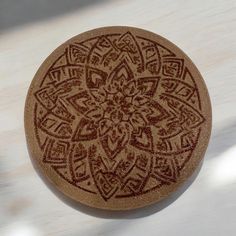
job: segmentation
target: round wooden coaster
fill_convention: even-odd
[[[31,84],[26,101],[25,112],[25,129],[29,153],[33,162],[43,176],[61,192],[65,195],[74,200],[93,207],[105,209],[120,210],[138,208],[159,201],[171,193],[191,175],[203,157],[209,140],[211,129],[211,106],[207,90],[203,79],[191,60],[177,47],[167,40],[153,33],[137,28],[116,26],[95,29],[81,34],[69,40],[56,49],[43,63],[36,74]]]

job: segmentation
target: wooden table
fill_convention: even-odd
[[[236,112],[235,106],[236,102],[236,1],[226,0],[200,0],[196,1],[172,0],[163,1],[157,0],[141,0],[65,1],[30,1],[2,0],[0,4],[0,235],[9,236],[32,236],[55,235],[59,236],[98,235],[163,235],[167,236],[182,235],[223,235],[232,236],[236,235]],[[24,133],[23,121],[24,103],[28,87],[36,71],[48,54],[63,42],[73,36],[87,30],[105,25],[129,25],[147,29],[166,37],[184,50],[195,63],[205,79],[211,98],[213,110],[213,130],[210,144],[203,164],[194,175],[179,191],[163,202],[144,209],[123,213],[114,214],[95,210],[80,206],[75,209],[65,204],[50,191],[35,172],[30,161],[27,151]]]

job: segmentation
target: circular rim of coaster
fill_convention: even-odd
[[[128,210],[143,207],[158,202],[177,190],[193,173],[203,158],[208,145],[211,133],[212,121],[212,114],[210,98],[207,89],[206,85],[200,73],[193,62],[191,60],[181,49],[168,40],[152,32],[139,28],[127,26],[108,26],[106,27],[96,28],[80,34],[70,39],[55,49],[46,59],[39,68],[33,79],[29,88],[25,104],[25,112],[24,117],[25,125],[25,129],[28,151],[34,166],[46,183],[50,183],[54,187],[60,192],[68,198],[91,207],[110,210]],[[146,38],[159,44],[165,46],[172,52],[183,59],[185,68],[190,69],[192,77],[198,79],[193,79],[197,88],[200,88],[201,100],[202,104],[201,109],[201,115],[203,113],[204,121],[201,125],[201,136],[200,141],[197,142],[189,160],[185,165],[178,177],[177,181],[170,184],[161,186],[161,188],[128,198],[112,198],[106,201],[101,197],[79,189],[62,178],[51,168],[42,162],[42,152],[38,145],[37,138],[34,131],[34,111],[35,99],[33,99],[35,90],[34,88],[38,86],[45,74],[53,64],[54,60],[58,58],[66,47],[67,46],[75,42],[81,42],[88,39],[106,34],[117,33],[124,34],[128,31],[132,33],[132,34],[142,36],[146,35]]]

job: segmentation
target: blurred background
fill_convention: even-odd
[[[236,1],[226,0],[114,0],[0,0],[0,236],[36,236],[55,235],[59,236],[98,235],[158,235],[173,236],[178,234],[185,235],[219,235],[236,236],[236,111],[235,107],[236,101]],[[151,207],[126,213],[112,214],[82,208],[77,210],[65,204],[50,191],[38,176],[32,166],[27,151],[24,134],[23,116],[26,93],[32,79],[36,71],[45,58],[57,47],[66,40],[84,31],[94,28],[109,25],[127,25],[143,28],[164,36],[177,45],[192,59],[200,71],[208,87],[212,103],[213,113],[213,128],[211,140],[202,166],[197,170],[195,174],[180,190],[167,200]]]

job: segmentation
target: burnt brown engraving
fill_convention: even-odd
[[[128,30],[124,33],[104,34],[81,41],[79,39],[67,44],[62,52],[53,62],[41,80],[40,85],[34,88],[34,132],[42,154],[41,159],[44,164],[50,166],[62,178],[75,187],[92,195],[96,195],[106,202],[116,199],[133,197],[156,191],[165,185],[170,185],[177,182],[182,170],[189,161],[201,135],[202,126],[206,119],[202,112],[202,99],[191,70],[185,63],[185,58],[178,57],[165,45],[138,34],[132,32]]]

